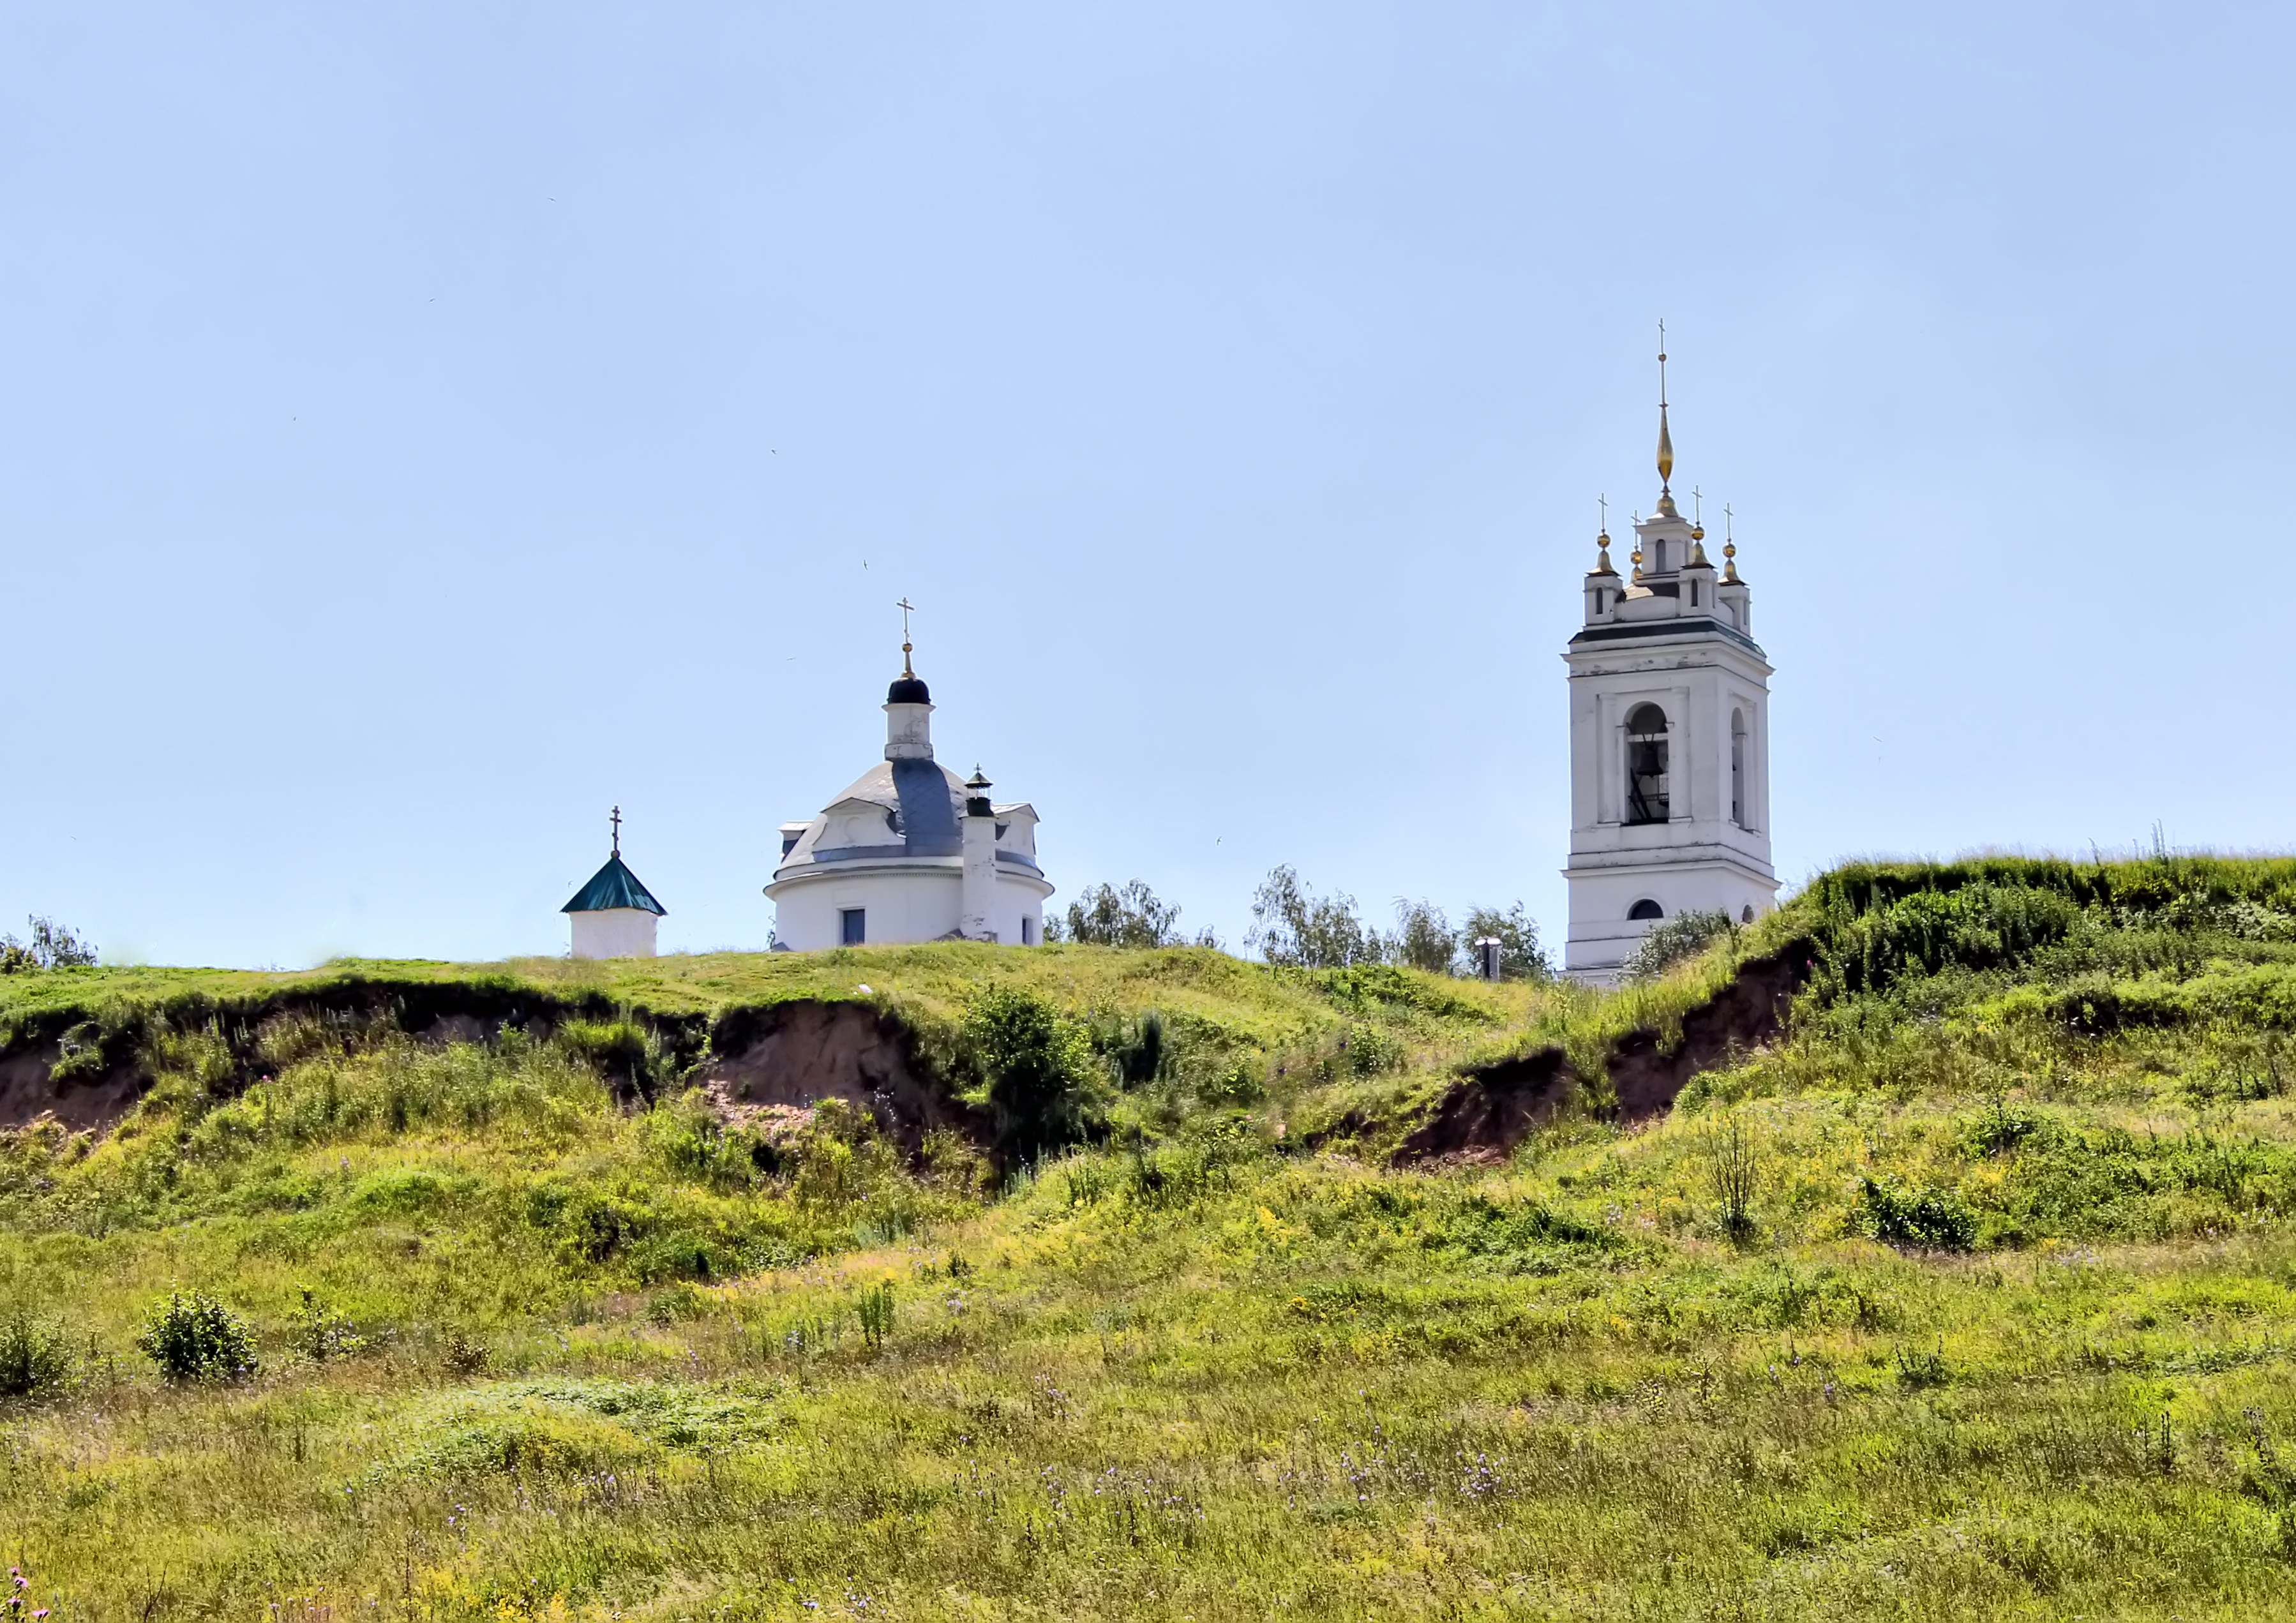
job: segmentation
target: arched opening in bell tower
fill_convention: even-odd
[[[1632,709],[1626,721],[1627,770],[1627,824],[1663,824],[1669,820],[1669,749],[1668,721],[1664,711],[1655,704],[1644,703]]]
[[[1748,827],[1745,802],[1745,761],[1747,740],[1747,729],[1742,709],[1733,709],[1731,721],[1731,754],[1730,758],[1732,820],[1738,827]]]

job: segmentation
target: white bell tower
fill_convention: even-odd
[[[1673,459],[1667,414],[1661,327],[1660,421],[1657,461],[1662,488],[1655,514],[1636,524],[1632,578],[1623,582],[1611,564],[1606,527],[1595,568],[1584,578],[1585,627],[1568,644],[1572,789],[1566,974],[1591,984],[1614,984],[1625,959],[1653,923],[1693,910],[1719,910],[1745,923],[1775,906],[1777,884],[1771,865],[1767,759],[1767,680],[1773,670],[1751,635],[1750,591],[1738,574],[1731,543],[1719,577],[1704,553],[1702,527],[1682,518],[1669,489]]]

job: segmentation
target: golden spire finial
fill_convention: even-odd
[[[1668,419],[1666,373],[1665,329],[1662,318],[1659,323],[1660,348],[1658,357],[1660,380],[1660,426],[1657,455],[1657,468],[1661,476],[1662,498],[1670,493],[1670,476],[1674,461]]]
[[[1724,581],[1734,582],[1739,579],[1734,561],[1735,553],[1734,542],[1732,534],[1734,517],[1733,510],[1726,504],[1724,510],[1726,517],[1726,544],[1723,549],[1726,560]]]
[[[910,617],[914,607],[905,596],[896,603],[903,612],[904,621],[902,651],[904,655],[904,679],[914,679],[911,661],[913,647],[910,638]]]
[[[1598,560],[1595,570],[1591,572],[1596,575],[1615,575],[1615,570],[1607,553],[1611,540],[1607,533],[1607,497],[1598,495],[1598,504],[1602,516],[1598,536]]]

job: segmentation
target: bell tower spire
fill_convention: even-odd
[[[1667,518],[1678,518],[1678,509],[1670,494],[1670,476],[1675,463],[1669,423],[1666,371],[1665,326],[1662,318],[1659,324],[1660,346],[1658,356],[1660,399],[1659,405],[1660,419],[1655,465],[1661,477],[1661,494],[1657,509],[1657,515]]]
[[[1751,637],[1750,589],[1737,574],[1726,507],[1725,570],[1718,571],[1703,550],[1702,489],[1693,488],[1693,515],[1682,516],[1670,490],[1674,463],[1664,324],[1660,324],[1660,422],[1655,459],[1662,487],[1654,512],[1634,517],[1634,575],[1623,581],[1610,570],[1606,534],[1598,536],[1597,566],[1584,576],[1585,627],[1568,644],[1572,801],[1565,973],[1593,984],[1614,984],[1644,934],[1656,922],[1692,912],[1720,911],[1744,923],[1774,907],[1777,884],[1771,861],[1767,760],[1768,660]]]

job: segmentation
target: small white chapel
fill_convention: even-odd
[[[570,918],[570,956],[576,959],[656,956],[658,921],[667,911],[622,860],[618,838],[622,817],[618,806],[611,811],[612,847],[608,861],[561,910]]]
[[[1769,663],[1751,634],[1751,595],[1726,535],[1718,574],[1704,550],[1702,523],[1682,518],[1669,488],[1673,462],[1661,351],[1658,456],[1662,491],[1652,517],[1636,523],[1630,576],[1622,579],[1612,566],[1606,525],[1598,537],[1598,561],[1583,579],[1585,626],[1568,643],[1572,824],[1566,876],[1570,914],[1564,972],[1589,984],[1615,985],[1626,959],[1653,924],[1688,911],[1721,911],[1744,923],[1774,908],[1778,887],[1770,859],[1767,712]]]
[[[967,781],[936,762],[930,729],[933,706],[926,682],[915,676],[905,631],[903,673],[887,691],[885,756],[813,818],[781,825],[781,858],[765,893],[775,905],[775,950],[804,950],[865,944],[905,944],[956,939],[1036,946],[1043,940],[1042,906],[1054,889],[1037,864],[1034,835],[1038,816],[1026,802],[994,802],[980,769]]]

